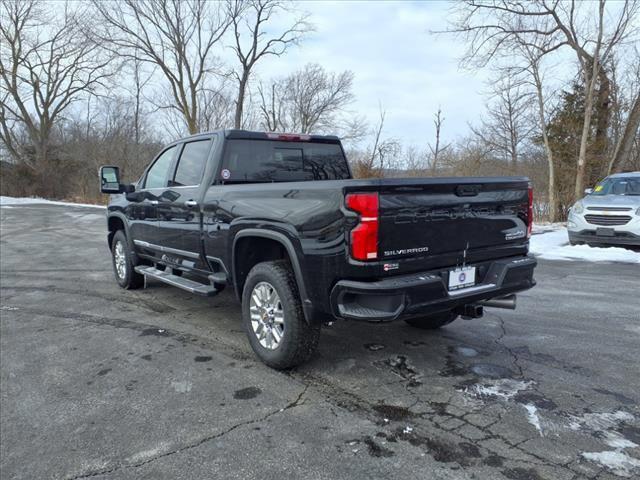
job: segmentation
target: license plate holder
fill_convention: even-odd
[[[615,236],[615,232],[614,229],[610,228],[597,228],[596,231],[596,235],[599,236],[611,237]]]
[[[476,267],[461,267],[449,271],[448,286],[449,290],[456,290],[475,285],[476,275]]]

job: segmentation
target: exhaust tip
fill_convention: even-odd
[[[516,294],[511,294],[509,295],[495,298],[479,302],[477,304],[486,307],[507,309],[516,310]]]

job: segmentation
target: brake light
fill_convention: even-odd
[[[359,214],[359,222],[357,226],[350,231],[350,241],[351,257],[355,259],[364,261],[377,259],[378,253],[378,222],[379,200],[377,193],[354,193],[348,194],[345,198],[345,203],[347,208],[356,212]]]
[[[311,141],[311,135],[301,134],[293,134],[271,133],[267,133],[267,137],[272,140],[289,141]]]
[[[532,185],[529,185],[528,190],[528,219],[527,238],[530,238],[532,234],[533,220],[534,220],[533,211],[533,189]]]

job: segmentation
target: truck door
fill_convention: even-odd
[[[186,142],[181,147],[174,172],[169,180],[167,188],[159,195],[157,207],[158,216],[157,231],[157,240],[162,249],[162,257],[167,263],[185,267],[190,269],[209,270],[202,254],[202,241],[201,226],[202,218],[200,201],[203,176],[214,138],[210,137]]]
[[[174,145],[161,152],[147,171],[141,183],[141,187],[132,197],[127,208],[127,214],[130,224],[129,232],[136,248],[142,253],[157,257],[159,252],[156,248],[157,210],[158,196],[165,190],[172,167],[174,158],[178,148]]]

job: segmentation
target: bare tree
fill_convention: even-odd
[[[489,1],[479,0],[467,0],[461,8],[458,20],[451,31],[463,34],[470,44],[465,60],[484,66],[495,57],[504,54],[510,47],[512,38],[517,35],[523,43],[539,50],[540,55],[546,55],[566,46],[570,47],[576,55],[584,82],[585,109],[580,149],[576,165],[575,197],[581,196],[585,180],[587,149],[591,128],[593,107],[596,101],[608,103],[608,79],[603,66],[608,63],[616,47],[633,40],[638,32],[637,19],[640,6],[639,0],[626,0],[616,9],[606,10],[606,0],[595,2],[536,0],[532,2],[504,0]],[[540,44],[528,40],[530,36],[544,36],[549,40]],[[597,126],[601,133],[607,126],[603,124]],[[601,95],[596,95],[596,88],[600,83]],[[593,4],[597,6],[596,11],[592,9]]]
[[[0,137],[10,155],[18,162],[27,166],[32,172],[43,175],[50,159],[51,140],[55,128],[61,120],[65,111],[82,96],[103,87],[105,80],[113,73],[107,68],[110,59],[105,57],[95,44],[88,41],[82,33],[83,27],[81,21],[85,13],[82,8],[72,11],[66,3],[59,16],[46,14],[42,5],[34,0],[8,0],[1,3],[0,41],[2,45],[0,56]],[[29,153],[25,151],[25,145],[20,137],[22,132],[27,133]]]
[[[297,17],[291,26],[280,33],[269,37],[267,30],[269,23],[273,21],[276,16],[289,10],[291,2],[280,0],[228,0],[227,9],[227,15],[231,20],[235,43],[231,46],[240,64],[233,74],[237,81],[237,92],[234,125],[237,129],[242,127],[245,101],[253,68],[260,59],[269,56],[281,56],[292,46],[298,44],[305,34],[312,29],[305,16]],[[244,34],[249,38],[247,42],[243,41]]]
[[[383,177],[385,173],[385,169],[391,166],[390,162],[400,153],[401,147],[399,142],[393,138],[387,138],[383,135],[386,117],[386,111],[380,104],[379,111],[379,120],[372,132],[373,136],[373,144],[370,148],[363,169],[369,172],[369,176],[373,175]]]
[[[628,88],[631,97],[626,123],[621,135],[616,143],[615,149],[608,166],[607,175],[616,169],[620,168],[630,158],[634,145],[634,143],[638,141],[640,124],[640,51],[636,46],[635,51],[635,64],[631,70],[631,74],[634,78]]]
[[[231,21],[221,4],[202,0],[124,0],[117,2],[105,2],[93,0],[93,5],[104,25],[95,34],[108,48],[124,58],[143,61],[157,66],[170,87],[171,108],[179,112],[189,133],[197,133],[199,124],[199,98],[206,84],[213,82],[212,75],[222,74],[214,53],[214,48],[229,27]]]
[[[551,223],[556,221],[558,212],[556,194],[556,184],[554,159],[547,130],[547,123],[546,102],[544,90],[542,67],[541,64],[544,57],[540,54],[541,49],[533,49],[530,45],[524,44],[520,44],[521,52],[526,61],[525,70],[529,74],[530,82],[534,87],[537,110],[537,129],[541,134],[547,161],[548,174],[547,191],[548,213],[548,219]]]
[[[263,125],[270,131],[283,130],[304,133],[334,129],[339,121],[338,117],[354,99],[352,92],[353,72],[345,71],[338,74],[327,72],[319,64],[308,64],[302,69],[284,78],[273,80],[268,88],[261,84],[258,89],[261,101],[260,110]]]
[[[493,150],[510,163],[511,168],[514,172],[518,164],[520,150],[524,142],[529,140],[533,129],[529,116],[531,102],[532,98],[531,93],[525,86],[515,70],[511,68],[498,70],[498,78],[491,82],[491,98],[488,104],[486,117],[482,119],[480,128],[472,127],[472,131]]]
[[[227,127],[233,119],[234,107],[233,97],[228,91],[223,83],[218,89],[208,89],[201,92],[199,99],[200,110],[199,113],[199,127],[201,131],[209,131]]]
[[[289,107],[289,97],[286,86],[287,84],[287,78],[277,79],[272,80],[266,85],[261,82],[258,87],[258,92],[260,99],[260,105],[259,105],[261,128],[271,132],[280,131],[286,131],[288,128],[287,111]]]
[[[441,147],[441,129],[445,119],[442,115],[442,113],[440,106],[437,111],[434,115],[435,137],[435,145],[433,146],[430,144],[428,145],[431,152],[431,174],[433,175],[437,172],[438,161],[440,154],[445,151],[449,148],[451,144],[447,144]]]
[[[346,106],[350,104],[354,98],[352,91],[353,73],[349,71],[345,71],[338,74],[328,73],[319,64],[308,64],[301,70],[291,75],[287,83],[290,97],[293,108],[291,113],[293,128],[303,133],[309,133],[312,129],[332,126],[336,114],[342,112]]]

